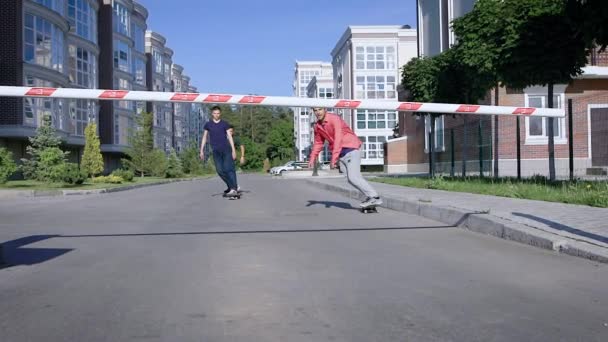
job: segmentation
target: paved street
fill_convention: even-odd
[[[0,342],[25,341],[444,341],[608,341],[608,269],[607,265],[462,230],[427,219],[381,208],[379,214],[362,214],[353,209],[358,203],[340,195],[311,187],[302,180],[273,179],[260,175],[245,175],[238,180],[245,192],[242,200],[230,201],[221,197],[223,186],[218,178],[193,182],[177,183],[103,195],[0,200],[0,237],[8,267],[0,269]]]

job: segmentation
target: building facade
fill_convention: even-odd
[[[334,82],[334,94],[336,98],[349,99],[367,99],[396,101],[398,97],[397,87],[401,79],[401,66],[405,64],[411,59],[417,56],[417,48],[416,31],[408,26],[349,26],[331,52]],[[393,130],[398,123],[397,112],[393,111],[341,109],[337,111],[363,142],[362,149],[362,165],[370,165],[380,166],[384,164],[384,152],[383,145],[393,134]]]
[[[308,97],[308,85],[314,77],[332,78],[332,67],[330,63],[318,61],[297,61],[294,70],[293,95],[299,97]],[[297,107],[293,108],[294,116],[294,129],[295,143],[297,155],[296,156],[299,161],[307,160],[310,155],[306,153],[310,150],[311,132],[311,119],[313,115],[311,108]],[[330,89],[323,89],[324,93],[330,92]]]
[[[172,91],[175,83],[180,91],[196,91],[179,65],[173,67],[172,50],[166,47],[164,37],[149,30],[147,24],[148,12],[145,7],[133,0],[5,0],[0,7],[0,41],[3,47],[0,51],[0,84],[11,86],[57,87]],[[9,148],[17,161],[26,157],[27,138],[34,135],[43,118],[47,115],[63,140],[73,162],[79,162],[84,146],[84,129],[89,122],[97,123],[107,173],[118,167],[128,146],[130,131],[135,128],[136,116],[145,110],[153,111],[155,116],[154,134],[156,146],[168,152],[172,148],[181,149],[191,136],[200,142],[201,122],[204,118],[201,104],[181,104],[175,108],[172,103],[151,103],[128,101],[106,101],[47,98],[20,98],[0,97],[0,147]]]

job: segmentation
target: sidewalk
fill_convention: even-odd
[[[473,231],[491,235],[602,262],[608,263],[608,209],[558,203],[510,198],[435,190],[412,188],[394,185],[371,182],[383,198],[383,207],[418,215]],[[323,178],[321,179],[309,178],[306,182],[321,188],[342,193],[353,198],[361,199],[359,192],[347,183],[346,178]]]

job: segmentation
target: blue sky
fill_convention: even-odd
[[[167,46],[174,50],[173,62],[184,66],[186,73],[200,92],[242,94],[254,93],[262,95],[291,96],[294,64],[296,60],[320,60],[331,62],[330,52],[349,25],[409,25],[416,28],[415,0],[354,0],[350,1],[306,0],[295,2],[291,0],[278,0],[256,1],[234,0],[213,1],[203,0],[139,0],[149,11],[148,28],[161,34],[167,38]]]

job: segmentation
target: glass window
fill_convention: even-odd
[[[133,23],[132,26],[132,37],[134,41],[134,49],[142,53],[145,53],[145,32],[144,28],[137,24]]]
[[[97,88],[97,71],[96,58],[94,54],[86,49],[70,45],[69,50],[69,62],[70,72],[69,74],[70,82],[86,88]]]
[[[163,58],[162,53],[155,49],[153,49],[153,59],[156,73],[161,74],[163,73]]]
[[[527,118],[528,124],[528,129],[527,133],[528,137],[533,138],[547,139],[548,135],[548,119],[544,117],[537,117],[534,116]],[[530,95],[528,98],[528,107],[541,108],[545,108],[548,104],[546,95]],[[565,123],[565,118],[557,118],[553,120],[553,131],[554,137],[560,137],[565,138],[564,132],[562,131]],[[553,108],[562,108],[562,95],[553,95]]]
[[[355,95],[357,99],[397,99],[395,76],[369,76],[365,77],[359,76],[356,79],[356,83],[355,87],[356,91]]]
[[[59,13],[59,14],[64,15],[65,13],[65,4],[64,0],[35,0],[33,1],[44,6]]]
[[[355,59],[356,69],[380,70],[395,69],[395,48],[392,46],[371,46],[363,47],[359,46],[355,48]]]
[[[124,35],[129,36],[130,21],[130,14],[127,7],[116,1],[113,1],[114,5],[113,6],[114,15],[113,16],[114,31],[120,33]]]
[[[133,60],[133,73],[135,77],[135,82],[138,84],[146,86],[146,65],[145,60],[142,59],[138,57],[134,57]]]
[[[50,22],[43,18],[34,16],[27,13],[25,14],[24,37],[24,58],[26,62],[50,68],[63,73],[64,59],[64,33],[57,27]]]
[[[128,44],[118,39],[114,39],[114,67],[126,72],[130,72],[130,52]]]
[[[60,130],[66,130],[69,126],[69,118],[66,113],[64,106],[65,100],[57,98],[24,98],[24,124],[34,126],[38,126],[46,115],[51,118],[51,122],[54,127]],[[58,85],[52,82],[35,77],[27,74],[24,78],[25,86],[32,87],[57,87]]]
[[[96,121],[96,115],[97,107],[95,101],[87,100],[71,100],[70,105],[70,114],[72,121],[73,125],[73,129],[72,134],[79,136],[84,136],[84,130],[88,123]]]
[[[68,17],[71,27],[71,31],[75,33],[79,36],[95,43],[97,42],[97,13],[91,5],[90,6],[89,0],[68,0]]]

